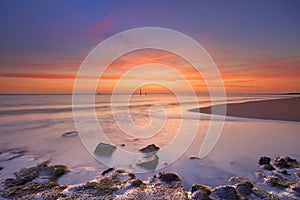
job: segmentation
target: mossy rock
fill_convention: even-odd
[[[196,191],[203,191],[201,192],[207,195],[210,195],[211,191],[212,188],[208,186],[200,184],[193,184],[191,190],[192,194],[193,193]]]
[[[277,186],[282,187],[289,187],[290,185],[294,184],[294,182],[286,178],[282,178],[272,177],[270,179],[270,183],[273,187]]]
[[[58,178],[65,174],[69,172],[69,171],[66,166],[62,165],[48,166],[48,162],[44,162],[40,164],[34,167],[33,167],[22,169],[18,172],[15,173],[16,178],[14,179],[11,178],[4,181],[4,188],[8,189],[14,187],[21,186],[29,184],[35,180],[36,180],[41,176],[46,177],[43,182],[56,182]],[[39,182],[41,181],[36,181]]]
[[[58,178],[67,173],[70,172],[66,166],[62,165],[55,165],[54,167],[53,165],[54,171],[52,180],[55,180],[55,182]]]
[[[139,187],[145,185],[141,180],[136,178],[137,179],[133,179],[131,183],[131,185],[135,187]]]
[[[115,181],[106,178],[104,179],[103,179],[99,182],[89,182],[84,185],[80,186],[77,187],[73,189],[73,192],[78,194],[82,194],[87,193],[92,196],[104,196],[113,194],[117,189]]]
[[[56,182],[52,181],[49,182],[39,183],[32,183],[18,186],[14,187],[9,190],[7,190],[7,195],[4,195],[8,198],[16,198],[27,195],[31,194],[35,194],[41,192],[52,189],[60,185]],[[67,186],[63,187],[66,188],[66,187]]]
[[[131,179],[135,179],[136,177],[137,176],[133,173],[128,173],[128,175]]]

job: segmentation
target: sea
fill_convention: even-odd
[[[233,117],[226,117],[219,137],[211,151],[203,158],[199,158],[199,150],[209,129],[212,128],[212,120],[211,115],[191,111],[196,108],[209,106],[213,104],[236,103],[291,97],[287,95],[268,95],[264,94],[240,95],[227,95],[226,99],[220,98],[212,103],[209,95],[197,93],[196,97],[190,94],[181,94],[180,98],[172,94],[160,94],[132,95],[128,100],[127,95],[115,95],[113,101],[111,95],[93,95],[95,105],[82,105],[81,111],[75,115],[72,107],[72,95],[36,94],[25,95],[3,94],[0,98],[0,152],[5,152],[11,150],[26,150],[26,155],[7,161],[0,160],[0,166],[5,167],[0,172],[1,179],[13,176],[14,172],[22,168],[32,166],[42,161],[49,160],[51,164],[65,164],[71,169],[70,173],[62,177],[58,182],[66,184],[78,184],[95,179],[104,170],[110,167],[123,167],[138,173],[139,178],[144,179],[161,171],[175,172],[182,177],[184,186],[188,188],[194,183],[200,183],[214,186],[224,184],[229,177],[236,175],[242,176],[250,180],[255,180],[255,171],[258,167],[257,162],[260,156],[268,156],[274,158],[283,154],[300,160],[300,150],[299,146],[300,136],[300,123],[287,121],[252,119]],[[74,115],[84,116],[96,116],[97,120],[86,124],[84,131],[95,135],[102,134],[107,138],[106,142],[128,153],[137,153],[142,148],[150,144],[154,144],[169,153],[170,160],[165,154],[157,159],[153,166],[144,170],[128,157],[119,155],[112,158],[108,155],[103,159],[96,157],[94,151],[97,145],[102,142],[95,139],[90,140],[93,145],[89,146],[86,136],[79,131],[78,121],[74,120]],[[180,129],[182,143],[189,145],[184,147],[172,144]],[[78,134],[64,134],[73,131],[78,131]],[[85,109],[93,107],[94,113],[90,113],[91,109]],[[129,132],[136,128],[137,131]]]

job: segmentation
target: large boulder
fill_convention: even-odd
[[[103,143],[99,143],[95,149],[94,153],[96,156],[105,157],[111,157],[115,150],[116,150],[116,146],[109,144]]]

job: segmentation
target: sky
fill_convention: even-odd
[[[74,81],[78,70],[85,57],[101,42],[113,35],[129,29],[144,27],[162,27],[182,32],[200,43],[210,55],[218,67],[227,93],[275,93],[300,91],[300,1],[294,0],[268,1],[264,0],[242,1],[237,0],[219,1],[215,0],[209,1],[114,1],[69,1],[47,0],[43,1],[33,0],[22,1],[0,0],[0,93],[72,93]],[[184,62],[181,58],[170,53],[151,49],[138,52],[132,52],[117,59],[107,70],[100,80],[97,91],[105,93],[111,93],[116,83],[126,71],[135,65],[156,62],[165,64],[178,70],[190,83],[196,92],[206,92],[207,88],[203,79],[189,64]],[[158,67],[143,70],[147,75],[140,73],[129,77],[123,86],[125,93],[128,85],[136,84],[133,80],[158,78],[185,92],[184,87],[180,80]],[[165,92],[164,88],[151,85],[146,86],[148,92]]]

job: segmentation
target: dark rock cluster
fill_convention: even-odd
[[[11,178],[7,179],[3,182],[3,186],[0,191],[0,196],[4,198],[11,199],[30,199],[31,196],[36,194],[45,192],[57,197],[62,196],[60,192],[68,186],[64,185],[59,185],[56,180],[63,175],[69,172],[66,166],[61,165],[57,165],[49,166],[47,161],[46,161],[36,166],[24,169],[20,170],[21,171],[15,173],[15,178]]]
[[[201,184],[194,184],[188,191],[183,188],[182,181],[178,174],[167,172],[160,172],[144,181],[140,180],[135,174],[123,169],[118,169],[110,168],[104,171],[94,180],[85,184],[73,185],[59,185],[56,180],[68,171],[65,166],[59,165],[49,166],[47,161],[34,167],[23,169],[15,174],[15,179],[7,179],[2,183],[2,187],[0,191],[0,196],[5,199],[58,199],[62,200],[77,199],[118,199],[122,200],[137,199],[141,200],[152,199],[205,200],[259,200],[300,199],[299,164],[295,159],[287,157],[282,157],[276,158],[273,163],[270,158],[262,157],[258,162],[260,166],[270,165],[275,169],[271,170],[260,167],[257,172],[258,178],[258,182],[254,184],[243,178],[238,176],[231,177],[225,185],[214,187]]]
[[[269,190],[273,192],[273,193],[277,193],[280,199],[300,199],[300,190],[299,186],[300,178],[299,176],[300,172],[299,168],[300,166],[299,162],[295,159],[291,158],[287,156],[279,156],[272,162],[271,158],[265,157],[261,157],[258,162],[260,166],[260,170],[257,170],[256,175],[262,182],[258,184]],[[269,166],[266,169],[267,164]]]

